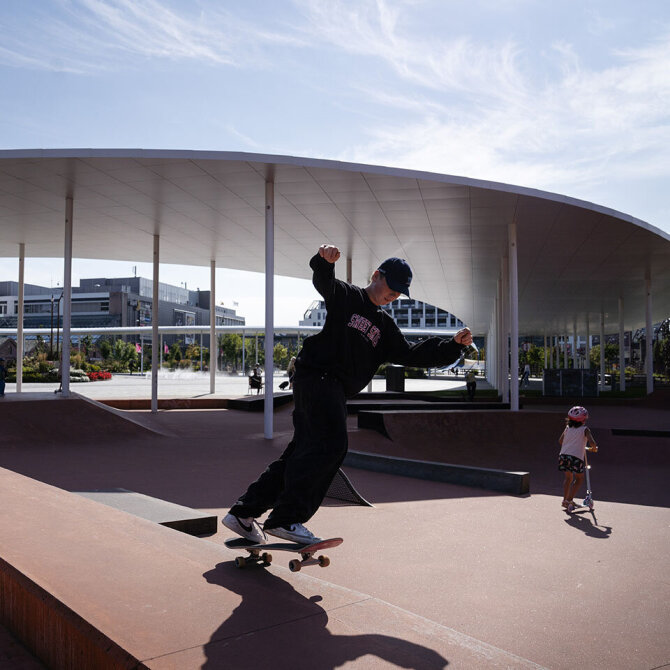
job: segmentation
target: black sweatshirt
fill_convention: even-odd
[[[371,301],[364,289],[335,279],[334,265],[317,254],[309,261],[313,272],[313,283],[316,289],[324,298],[327,310],[327,317],[322,331],[306,339],[296,362],[297,371],[310,369],[331,374],[342,380],[347,398],[353,396],[368,384],[381,364],[386,362],[419,367],[428,367],[448,365],[459,358],[462,348],[453,338],[431,337],[411,345],[404,337],[390,315]]]

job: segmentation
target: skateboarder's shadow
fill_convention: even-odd
[[[206,661],[201,667],[210,670],[226,667],[243,668],[291,668],[307,666],[325,670],[342,666],[347,662],[368,655],[377,656],[398,667],[431,670],[447,667],[448,661],[432,649],[394,637],[380,634],[342,635],[331,632],[328,628],[328,613],[318,604],[323,598],[319,595],[306,595],[296,590],[289,582],[256,565],[243,570],[236,569],[231,562],[223,562],[203,575],[209,583],[218,585],[241,596],[241,603],[213,634],[205,647]],[[373,615],[385,616],[373,601],[371,609],[363,608],[350,614],[348,621],[368,626]],[[356,608],[348,592],[333,588],[329,604],[332,610],[349,605]],[[314,582],[301,581],[298,587],[306,593],[319,585]],[[347,622],[338,621],[338,628],[347,629]]]
[[[572,514],[566,521],[567,524],[584,532],[587,536],[599,539],[608,539],[611,535],[612,531],[612,527],[604,526],[599,526],[594,513],[590,511],[589,515],[585,514]]]

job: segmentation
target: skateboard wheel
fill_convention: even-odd
[[[301,567],[301,563],[299,560],[295,559],[289,562],[289,568],[291,572],[296,572],[300,571]]]
[[[319,556],[318,560],[319,562],[319,566],[322,567],[326,567],[330,565],[330,559],[326,556]]]
[[[268,553],[263,553],[262,558],[263,564],[267,566],[271,564],[272,560],[272,555]]]
[[[235,559],[235,565],[237,568],[241,568],[245,567],[246,563],[246,559],[243,557],[238,557],[236,558]]]

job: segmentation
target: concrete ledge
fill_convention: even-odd
[[[508,493],[515,495],[524,495],[529,493],[530,472],[516,472],[435,462],[415,460],[353,451],[349,451],[344,462],[346,466],[397,475],[461,485]]]
[[[157,405],[159,410],[184,409],[226,409],[228,406],[228,399],[224,398],[165,398],[157,400]],[[151,409],[151,398],[121,398],[119,399],[111,399],[99,400],[98,402],[113,408],[124,410],[146,410]]]
[[[247,411],[260,412],[264,411],[264,394],[239,397],[228,400],[228,409]],[[273,393],[273,408],[277,408],[293,401],[293,392],[288,392],[284,393]]]
[[[471,410],[502,410],[509,409],[509,405],[498,403],[459,403],[452,406],[444,407],[437,403],[432,403],[424,405],[415,405],[404,408],[394,405],[386,405],[372,410],[371,406],[364,409],[359,409],[357,415],[357,424],[359,428],[375,430],[391,440],[389,432],[386,426],[386,416],[400,417],[404,414],[411,415],[430,413],[436,415],[447,412],[461,412]],[[353,412],[348,407],[349,414]]]
[[[659,437],[666,438],[670,437],[670,430],[658,430],[636,429],[611,429],[612,436],[631,436],[654,437]]]
[[[157,399],[158,410],[209,409],[229,409],[260,412],[264,410],[264,394],[244,396],[236,398],[169,398]],[[129,398],[127,399],[108,399],[97,401],[103,404],[120,410],[146,410],[151,409],[151,399],[141,398]],[[273,397],[275,408],[291,402],[293,398],[293,393],[275,393]]]
[[[181,532],[194,536],[214,534],[218,531],[217,516],[202,513],[196,510],[135,492],[120,488],[116,489],[76,492],[76,494],[100,503]]]
[[[428,401],[408,399],[402,400],[373,400],[355,399],[347,402],[347,410],[349,415],[363,412],[402,411],[415,411],[419,410],[434,411],[456,410],[460,411],[475,410],[499,410],[510,409],[509,403],[493,402],[470,402]]]

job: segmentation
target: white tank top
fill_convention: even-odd
[[[587,443],[587,439],[585,433],[587,427],[583,425],[579,427],[567,427],[564,434],[560,454],[564,454],[574,456],[584,461],[585,448]]]

